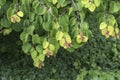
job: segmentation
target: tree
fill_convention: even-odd
[[[4,36],[9,34],[13,31],[20,33],[20,39],[22,42],[22,49],[27,55],[31,55],[32,58],[34,62],[34,66],[40,68],[45,65],[44,64],[45,57],[55,56],[57,53],[60,47],[64,48],[68,51],[72,52],[78,48],[82,46],[93,36],[91,31],[89,28],[89,22],[87,22],[88,16],[92,15],[96,17],[98,21],[98,26],[102,34],[103,35],[107,38],[113,37],[111,38],[118,39],[119,37],[119,25],[117,17],[120,13],[120,4],[119,0],[113,0],[115,1],[107,0],[11,0],[7,1],[5,0],[1,0],[0,3],[0,31]]]

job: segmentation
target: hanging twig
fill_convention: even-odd
[[[72,2],[76,10],[78,10],[78,9],[77,5],[76,5],[74,0],[72,0]]]

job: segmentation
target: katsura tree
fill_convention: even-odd
[[[0,33],[3,34],[3,39],[5,35],[10,35],[10,33],[14,31],[20,33],[19,37],[22,43],[21,49],[22,49],[24,53],[31,56],[34,62],[34,66],[40,68],[45,65],[44,64],[45,58],[57,55],[59,49],[62,48],[70,52],[72,52],[84,45],[88,40],[94,36],[89,28],[89,23],[87,20],[89,15],[91,14],[96,18],[98,22],[97,22],[99,26],[95,26],[100,30],[101,34],[107,38],[119,39],[119,25],[120,27],[119,19],[117,19],[120,14],[120,1],[118,0],[0,0]]]

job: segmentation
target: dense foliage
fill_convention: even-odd
[[[54,57],[46,58],[45,62],[45,66],[41,69],[34,68],[32,64],[33,62],[30,56],[26,56],[23,52],[17,52],[20,51],[21,45],[16,47],[16,43],[13,43],[18,40],[20,39],[15,35],[19,35],[15,33],[11,33],[11,35],[6,36],[3,38],[2,39],[0,34],[0,42],[2,42],[2,45],[0,45],[0,50],[3,46],[4,47],[6,53],[1,53],[0,56],[0,79],[8,80],[12,79],[11,80],[35,80],[74,80],[78,79],[79,80],[83,75],[84,80],[88,80],[100,77],[100,78],[104,78],[101,80],[111,80],[108,78],[111,78],[113,80],[120,80],[119,78],[120,72],[119,74],[120,68],[120,45],[117,45],[117,44],[120,44],[120,42],[119,40],[115,41],[111,39],[105,39],[101,34],[98,28],[97,27],[91,30],[94,32],[94,38],[93,38],[90,40],[83,46],[78,50],[74,52],[70,53],[63,49],[61,49],[57,52],[60,53],[55,56],[57,57]],[[94,27],[98,24],[96,23],[91,25],[90,24],[90,28]],[[7,41],[7,43],[5,47],[4,46],[5,45],[4,41]],[[117,49],[117,53],[113,50],[111,49]],[[95,20],[90,23],[97,21]],[[12,45],[7,45],[7,44],[11,44]],[[116,48],[113,46],[116,45]],[[89,18],[92,19],[94,18]],[[11,40],[6,40],[9,39]],[[47,78],[46,76],[47,74]]]
[[[120,4],[119,0],[112,0],[114,1],[108,0],[10,0],[8,1],[4,0],[0,0],[0,33],[4,35],[2,38],[7,35],[13,32],[15,34],[10,34],[12,35],[16,34],[16,38],[17,38],[21,39],[14,42],[16,42],[16,46],[22,45],[22,49],[27,55],[31,55],[32,58],[34,62],[33,62],[36,67],[40,68],[44,65],[45,57],[56,56],[57,53],[60,48],[61,47],[70,52],[72,52],[76,50],[85,44],[88,40],[91,41],[95,36],[93,32],[91,30],[98,26],[99,32],[100,32],[107,38],[111,38],[112,36],[113,42],[113,46],[112,48],[110,47],[106,49],[113,49],[111,50],[117,54],[118,54],[117,46],[117,39],[119,39],[119,35],[120,15],[119,17],[120,11]],[[89,27],[90,24],[95,24],[93,23],[97,23],[97,25],[93,27]],[[3,52],[6,50],[5,45],[2,49],[1,47],[1,52]],[[96,22],[92,23],[90,21],[96,18]],[[85,55],[85,60],[90,56]],[[96,64],[92,63],[91,66],[96,66]],[[102,38],[98,36],[98,38],[102,39]],[[100,56],[102,56],[105,57],[104,54]],[[101,63],[97,62],[99,63],[97,64],[103,64]],[[7,46],[7,40],[5,43],[6,43]],[[94,42],[93,44],[90,45],[94,45]],[[107,45],[102,44],[105,46]],[[95,62],[96,60],[93,59]]]

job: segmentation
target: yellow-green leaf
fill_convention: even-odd
[[[107,26],[108,25],[104,22],[101,23],[99,28],[101,29],[105,29]]]
[[[55,4],[57,3],[57,0],[52,0],[52,3]]]
[[[23,17],[24,15],[25,14],[21,11],[17,12],[17,14],[19,17]]]
[[[88,41],[88,37],[87,36],[83,36],[84,40],[83,38],[82,42],[87,42]]]
[[[56,33],[56,40],[61,40],[63,36],[63,32],[59,31]]]
[[[35,49],[31,54],[32,59],[34,60],[37,56],[37,51]]]
[[[45,49],[44,51],[43,49],[43,54],[47,54],[48,50],[49,49]]]
[[[79,34],[76,38],[77,43],[81,43],[82,42],[80,38],[80,36]]]
[[[89,7],[88,8],[92,13],[94,11],[96,7],[95,4],[91,3]]]
[[[12,23],[19,22],[20,22],[21,19],[19,19],[21,18],[16,15],[12,15],[11,17],[11,21]]]
[[[114,30],[114,27],[112,26],[108,26],[109,35],[113,35],[112,34]]]
[[[105,28],[101,30],[102,34],[102,35],[106,35],[105,34],[107,30],[106,28]]]
[[[45,54],[39,54],[39,59],[43,62],[45,59]]]
[[[60,26],[58,23],[59,22],[55,22],[53,23],[54,29],[57,29],[58,30]]]
[[[88,3],[90,1],[88,0],[81,0],[81,3],[84,4]]]
[[[45,40],[44,39],[43,46],[44,50],[45,49],[49,46],[49,42]]]
[[[115,31],[118,35],[119,32],[119,28],[115,28]]]
[[[49,47],[50,50],[53,51],[55,50],[55,46],[52,44],[50,44]]]
[[[63,47],[65,43],[65,39],[62,38],[60,41],[60,45]]]
[[[98,7],[100,5],[101,1],[102,0],[94,0],[95,5]]]
[[[72,8],[74,7],[70,7],[69,10],[69,16],[71,14],[74,9]]]
[[[71,38],[69,34],[68,33],[64,33],[65,38],[68,43],[71,43]]]

